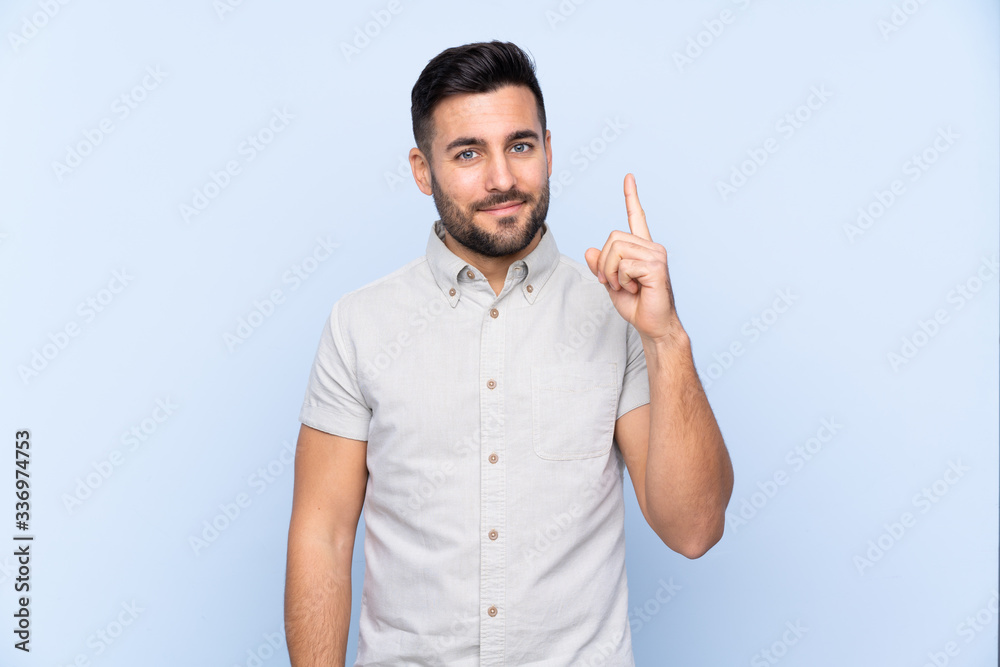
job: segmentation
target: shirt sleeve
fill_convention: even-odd
[[[341,320],[341,300],[335,304],[323,330],[310,374],[305,397],[299,416],[299,421],[308,426],[324,432],[352,439],[367,441],[372,413],[363,396],[358,382],[354,356],[345,341]]]
[[[618,407],[617,418],[634,409],[650,402],[648,371],[641,338],[633,325],[626,323],[627,331],[626,339],[627,349],[627,360]]]

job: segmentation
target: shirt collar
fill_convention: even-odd
[[[445,230],[440,220],[436,220],[432,226],[427,245],[426,257],[435,280],[452,307],[457,306],[463,286],[467,286],[467,272],[472,271],[474,279],[483,279],[481,271],[453,253],[444,243]],[[519,289],[529,304],[534,302],[543,286],[558,264],[560,255],[551,231],[544,221],[541,228],[541,237],[535,248],[526,256],[511,264],[510,270],[519,267],[525,274],[519,285]]]

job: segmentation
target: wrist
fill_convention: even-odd
[[[640,333],[640,337],[646,354],[661,355],[668,355],[680,352],[690,351],[690,339],[676,316],[672,322],[661,335],[653,336],[647,336]]]

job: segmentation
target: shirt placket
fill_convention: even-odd
[[[502,373],[504,354],[506,304],[502,300],[508,290],[504,290],[485,313],[482,328],[480,378],[482,445],[481,455],[480,590],[480,665],[484,667],[504,665],[506,566],[506,494],[505,473],[507,465],[504,437],[503,408],[504,383]]]

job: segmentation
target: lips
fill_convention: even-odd
[[[509,213],[514,211],[525,202],[518,200],[516,201],[509,201],[493,207],[481,209],[482,211],[496,214]]]

